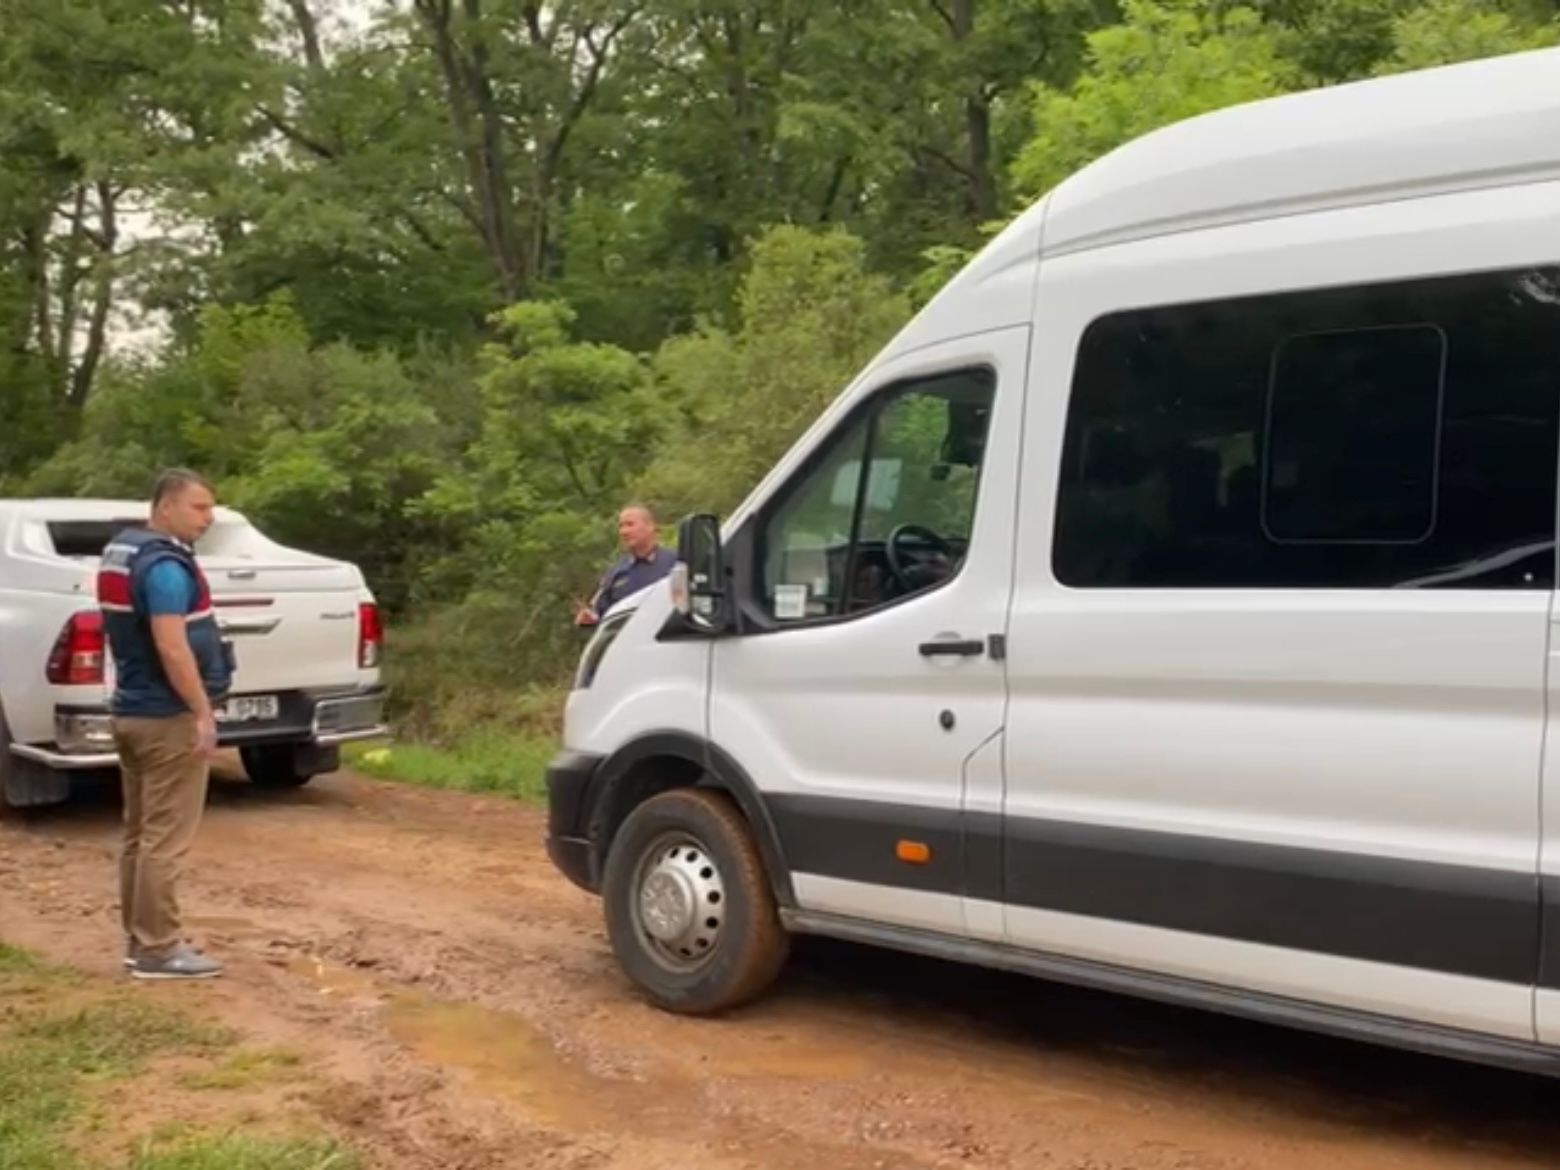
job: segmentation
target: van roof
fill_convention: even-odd
[[[1491,186],[1560,179],[1560,49],[1547,49],[1315,90],[1219,110],[1154,131],[1116,149],[1068,178],[1013,221],[956,275],[883,351],[885,359],[971,331],[971,321],[988,330],[1022,324],[1032,319],[1034,263],[1046,257],[1223,224]]]
[[[1547,49],[1315,90],[1224,109],[1163,128],[1118,148],[1059,185],[1045,219],[1043,248],[1049,254],[1233,221],[1440,193],[1452,190],[1560,178],[1560,49]]]

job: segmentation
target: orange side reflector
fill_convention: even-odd
[[[910,840],[899,840],[896,846],[896,855],[899,860],[911,864],[927,864],[931,858],[931,848],[924,843]]]

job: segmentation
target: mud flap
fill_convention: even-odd
[[[327,774],[340,769],[340,747],[309,744],[301,744],[294,748],[295,768],[299,775],[308,776]]]
[[[0,792],[5,804],[13,808],[36,807],[60,803],[68,799],[72,786],[69,772],[54,770],[32,762],[12,757],[8,762],[10,767],[0,768],[0,778],[4,778]]]

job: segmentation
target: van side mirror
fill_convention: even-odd
[[[729,624],[730,607],[719,521],[715,515],[706,513],[690,515],[680,522],[678,532],[678,562],[672,573],[672,593],[674,606],[686,630],[709,635],[724,632]]]

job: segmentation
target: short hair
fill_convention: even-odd
[[[213,486],[208,479],[195,471],[183,468],[170,468],[161,472],[154,481],[151,503],[154,508],[170,497],[177,495],[192,486],[199,486],[215,494]]]
[[[652,525],[657,525],[658,521],[654,510],[648,505],[639,501],[631,501],[619,509],[619,516],[628,511],[642,511]]]

